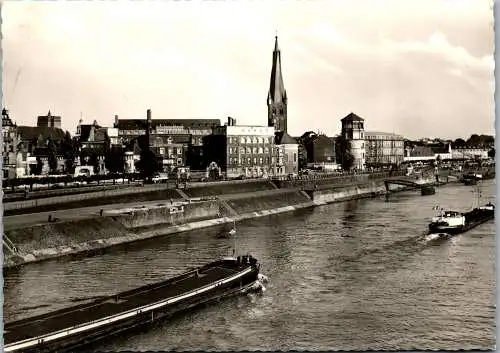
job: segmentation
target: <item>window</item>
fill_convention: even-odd
[[[160,155],[164,155],[165,153],[165,149],[166,148],[162,147],[160,149]]]
[[[246,143],[249,144],[251,143],[251,138],[249,137],[246,138]]]
[[[245,137],[241,137],[240,139],[240,143],[244,144],[245,142]]]
[[[257,154],[257,147],[253,147],[252,149],[252,153],[255,154]]]
[[[288,162],[288,154],[284,154],[284,162]]]
[[[249,156],[247,159],[247,164],[250,164],[251,163],[251,159]]]
[[[258,148],[258,153],[261,154],[263,153],[263,148],[261,147]]]
[[[240,147],[240,154],[245,154],[245,148],[244,147]]]
[[[293,161],[295,164],[297,161],[297,153],[294,153],[293,156],[294,156]]]
[[[246,153],[249,154],[251,154],[251,148],[249,147],[246,148]]]
[[[267,157],[269,156],[265,157],[266,164],[269,164],[269,157]]]
[[[258,140],[259,143],[263,143],[263,138],[261,137],[259,137]]]
[[[264,150],[264,151],[266,154],[269,153],[269,147],[265,147]]]
[[[263,157],[260,157],[259,160],[259,164],[263,164]]]
[[[257,143],[257,137],[254,136],[252,140],[253,143]]]
[[[253,159],[253,163],[256,164],[257,164],[257,159],[255,156]]]
[[[182,159],[180,158],[177,159],[177,164],[180,165],[182,165]]]

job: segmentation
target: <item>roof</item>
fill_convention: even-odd
[[[430,156],[434,156],[434,153],[430,147],[426,146],[415,146],[410,152],[410,156],[413,157],[419,157]]]
[[[365,131],[364,136],[365,134],[365,138],[369,138],[371,136],[388,136],[393,137],[399,139],[403,139],[405,138],[401,135],[394,133],[385,132],[371,131]]]
[[[30,140],[38,138],[40,135],[43,138],[49,138],[49,137],[53,140],[61,140],[65,137],[65,132],[59,128],[50,127],[18,126],[17,130],[22,140]]]
[[[275,132],[275,144],[285,145],[286,144],[298,144],[298,142],[292,137],[287,133],[282,131],[277,131],[279,132]]]
[[[221,119],[151,119],[151,127],[154,128],[157,126],[181,126],[193,129],[200,128],[204,129],[216,127],[221,125]],[[122,130],[142,130],[146,129],[147,123],[147,119],[119,119],[116,127]]]
[[[271,70],[270,86],[268,94],[268,103],[286,102],[287,98],[286,91],[284,87],[282,70],[281,67],[281,55],[278,44],[278,38],[276,35],[275,40],[275,47],[273,52],[272,71]]]
[[[98,125],[90,124],[83,124],[81,125],[80,126],[80,141],[88,141],[92,128],[96,128],[95,133],[98,129],[102,128]],[[94,137],[94,140],[98,140],[97,137]]]
[[[429,145],[428,147],[436,154],[445,153],[449,153],[449,145],[434,145],[436,146]]]
[[[365,120],[354,113],[352,112],[348,114],[348,115],[341,119],[341,121],[363,121]]]

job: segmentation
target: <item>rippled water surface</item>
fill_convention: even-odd
[[[271,279],[263,295],[250,295],[226,300],[219,304],[191,312],[139,334],[129,334],[98,345],[99,350],[292,350],[296,349],[321,350],[344,349],[359,350],[382,349],[492,349],[495,344],[495,227],[492,221],[445,242],[431,244],[421,240],[435,204],[463,211],[471,207],[473,195],[471,186],[449,185],[438,189],[436,195],[422,197],[417,191],[393,194],[387,203],[384,198],[334,204],[294,213],[238,223],[237,247],[240,252],[251,252],[262,262],[262,272]],[[219,229],[210,229],[170,236],[113,249],[89,258],[69,258],[29,265],[17,270],[4,273],[4,313],[6,321],[42,313],[103,295],[107,295],[163,279],[231,252],[232,240],[218,238]],[[483,203],[494,199],[495,186],[493,181],[483,183]]]

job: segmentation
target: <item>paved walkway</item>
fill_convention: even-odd
[[[140,207],[144,206],[148,207],[162,205],[169,205],[171,200],[130,203],[104,205],[81,208],[44,212],[3,217],[3,222],[4,230],[31,226],[39,224],[48,224],[48,216],[52,214],[52,218],[56,218],[62,221],[68,221],[86,219],[99,216],[101,208],[104,212],[106,216],[106,211],[136,207]],[[180,204],[180,202],[174,202],[174,204]]]

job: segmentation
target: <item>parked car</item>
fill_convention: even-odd
[[[167,182],[169,178],[168,179],[168,174],[160,173],[158,173],[154,175],[152,179],[153,183],[165,183]]]

